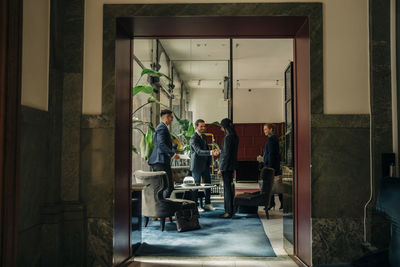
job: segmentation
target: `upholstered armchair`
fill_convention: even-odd
[[[160,218],[161,227],[161,231],[164,231],[165,225],[165,221],[166,217],[169,217],[171,223],[172,221],[172,216],[174,216],[175,212],[179,210],[184,209],[196,208],[195,202],[188,200],[173,199],[167,198],[166,200],[163,196],[163,192],[167,187],[167,176],[166,172],[162,171],[154,172],[147,172],[139,170],[134,173],[137,183],[141,183],[145,185],[144,189],[142,192],[142,214],[145,219],[145,227],[147,227],[150,218],[154,217],[156,218]]]
[[[252,193],[245,193],[237,195],[234,199],[234,203],[235,211],[237,210],[239,206],[265,206],[266,216],[268,220],[269,218],[268,210],[270,199],[271,199],[272,189],[274,178],[274,169],[266,167],[264,167],[260,172],[259,180],[258,180],[260,191]]]

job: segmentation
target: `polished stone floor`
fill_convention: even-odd
[[[205,267],[211,266],[236,267],[293,267],[297,265],[287,254],[283,247],[282,230],[283,232],[282,223],[282,211],[270,211],[270,220],[266,219],[265,214],[261,206],[259,209],[259,215],[263,224],[265,233],[266,233],[277,257],[261,258],[239,257],[193,257],[189,258],[183,257],[160,257],[142,256],[134,258],[128,266],[131,267]],[[251,185],[247,186],[242,187],[251,188]]]

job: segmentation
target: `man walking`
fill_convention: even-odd
[[[167,174],[168,185],[167,189],[163,191],[164,198],[169,198],[174,188],[174,185],[172,177],[171,165],[171,158],[178,159],[181,157],[177,154],[176,155],[172,149],[172,144],[170,134],[168,127],[172,122],[173,118],[172,111],[165,109],[160,112],[161,118],[161,122],[156,128],[156,130],[153,136],[153,140],[155,141],[155,147],[148,161],[148,163],[152,168],[153,171],[165,171]]]
[[[203,183],[211,183],[210,170],[209,170],[213,153],[214,152],[209,150],[205,135],[204,134],[206,127],[205,121],[199,118],[195,123],[195,135],[194,133],[190,140],[191,152],[191,160],[190,169],[197,185],[198,183],[199,185],[201,177],[203,178]],[[211,203],[210,198],[211,193],[210,189],[205,189],[205,204],[204,209],[209,210],[216,210]],[[194,190],[194,195],[196,203],[199,201],[197,196],[198,190]],[[199,205],[198,210],[200,211],[204,211]]]

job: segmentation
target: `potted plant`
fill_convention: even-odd
[[[132,114],[132,120],[133,130],[139,132],[142,136],[140,144],[140,150],[133,146],[132,149],[135,153],[140,154],[142,158],[146,160],[150,157],[155,145],[153,139],[153,135],[155,131],[154,125],[150,122],[146,122],[135,118],[135,114],[140,110],[149,104],[156,103],[167,108],[170,108],[165,105],[152,96],[152,93],[157,89],[158,85],[153,82],[158,80],[156,78],[164,77],[170,81],[173,81],[166,75],[150,69],[143,69],[140,77],[138,81],[132,89],[132,95],[133,97],[139,93],[149,94],[148,101],[135,109]],[[194,133],[194,129],[193,124],[186,119],[180,119],[174,112],[173,114],[180,126],[180,133],[176,135],[171,134],[171,139],[174,144],[176,144],[176,150],[182,152],[190,150],[189,140]],[[149,81],[151,85],[138,84],[144,75],[149,76]],[[144,126],[148,129],[144,130],[139,127]]]

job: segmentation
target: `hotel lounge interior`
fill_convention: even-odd
[[[133,267],[234,266],[246,267],[267,266],[400,266],[400,216],[397,204],[400,200],[399,161],[399,112],[400,4],[398,0],[299,0],[213,1],[67,0],[0,0],[0,138],[0,207],[0,266],[125,266]],[[226,183],[223,165],[224,152],[230,131],[223,125],[225,117],[232,121],[238,141],[232,184]],[[160,147],[160,140],[172,146],[171,152],[181,158],[168,160],[163,167],[171,165],[171,172],[160,172],[151,162]],[[204,171],[198,181],[194,168],[195,154],[207,159]],[[278,167],[271,167],[266,159],[273,142],[277,152]],[[205,145],[199,152],[192,143],[198,136]],[[160,130],[166,124],[167,139],[159,138]],[[227,219],[222,216],[229,208],[229,200],[234,206]],[[164,123],[169,115],[173,122]],[[162,110],[171,110],[167,117]]]

